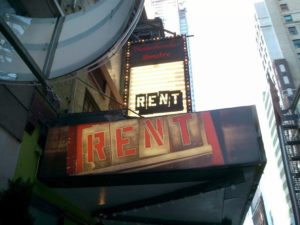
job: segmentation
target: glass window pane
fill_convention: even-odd
[[[115,54],[122,46],[130,35],[136,24],[143,8],[143,1],[140,1],[138,7],[135,1],[87,1],[91,3],[86,4],[86,1],[75,1],[73,9],[68,8],[66,4],[63,8],[67,13],[64,19],[60,20],[56,17],[42,18],[35,17],[31,18],[18,15],[15,13],[22,13],[28,15],[33,15],[27,11],[27,8],[23,10],[21,3],[19,11],[11,7],[1,7],[1,17],[11,29],[39,67],[43,72],[45,63],[48,58],[52,59],[52,57],[48,57],[49,47],[53,45],[53,51],[51,51],[53,58],[47,65],[50,74],[46,74],[48,79],[65,75],[99,60],[106,60]],[[52,45],[51,41],[55,30],[55,37],[58,43]],[[41,3],[39,7],[44,3],[50,4],[51,1],[36,1]],[[5,70],[13,70],[16,68],[11,66]],[[81,8],[84,5],[90,5],[87,7]]]
[[[300,39],[297,39],[293,40],[294,45],[296,48],[300,48]]]
[[[284,15],[285,22],[292,22],[293,20],[291,15],[286,15],[285,17]]]
[[[291,27],[288,27],[288,30],[290,34],[294,35],[298,34],[298,32],[295,26]]]
[[[287,89],[288,96],[294,95],[293,94],[293,90],[290,88]]]
[[[287,76],[283,76],[284,85],[285,84],[289,84],[290,82],[289,83],[289,78]]]
[[[18,54],[13,47],[4,36],[0,31],[0,82],[3,81],[36,81],[36,79],[27,66]]]
[[[281,11],[288,11],[289,10],[288,5],[284,3],[285,4],[280,4]]]
[[[43,69],[48,51],[48,49],[56,23],[57,18],[30,18],[16,15],[12,14],[7,14],[3,17],[7,24],[18,38],[28,52],[42,71]]]
[[[285,68],[284,64],[280,64],[279,67],[281,72],[286,72],[286,68]]]

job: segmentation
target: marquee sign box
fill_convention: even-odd
[[[146,42],[145,43],[133,44],[131,46],[131,55],[130,62],[132,66],[138,66],[147,65],[166,62],[183,61],[185,57],[183,49],[184,50],[185,45],[182,37],[179,36],[174,38],[162,39],[158,41]]]
[[[143,171],[156,171],[177,170],[207,167],[222,165],[236,164],[257,161],[260,157],[259,135],[255,111],[252,106],[202,112],[180,114],[149,118],[142,118],[103,123],[99,122],[94,123],[50,128],[46,146],[40,169],[43,176],[69,176],[89,174],[100,174],[131,173]]]
[[[128,43],[126,50],[124,68],[125,75],[124,78],[124,92],[123,96],[124,104],[129,108],[128,115],[134,117],[141,114],[145,117],[161,116],[165,115],[192,112],[190,86],[187,45],[185,36],[177,36],[172,38],[149,40],[144,42]]]

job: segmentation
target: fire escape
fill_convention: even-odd
[[[299,115],[295,114],[290,111],[283,111],[282,120],[282,125],[283,141],[286,151],[287,169],[289,169],[292,185],[291,192],[294,192],[295,198],[297,204],[298,212],[300,207],[300,119]]]

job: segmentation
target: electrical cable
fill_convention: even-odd
[[[85,81],[80,78],[76,78],[80,81],[91,88],[97,91],[101,91],[100,92],[103,96],[108,98],[109,99],[122,106],[123,107],[124,105],[123,104],[119,102],[115,99],[110,96],[106,95],[102,90],[99,90],[94,87]],[[126,108],[124,109],[128,110],[137,115],[141,118],[145,118],[143,116],[137,113],[131,109],[130,108]]]
[[[36,83],[34,82],[25,82],[27,81],[23,82],[18,82],[20,81],[16,82],[14,80],[14,82],[2,80],[0,80],[0,85],[12,85],[19,86],[17,85],[22,86],[41,86],[41,83],[37,82]]]

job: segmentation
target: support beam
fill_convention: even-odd
[[[126,216],[118,215],[116,216],[110,216],[105,220],[119,221],[133,223],[146,224],[169,225],[213,225],[229,225],[232,223],[230,222],[225,223],[227,222],[216,223],[196,221],[187,221],[169,220],[154,218],[144,217]]]
[[[41,84],[43,87],[45,91],[49,90],[49,87],[45,79],[45,76],[39,67],[18,38],[13,32],[2,17],[0,17],[0,31],[13,47],[31,71],[33,74]]]
[[[105,216],[113,214],[141,208],[145,207],[149,207],[153,205],[156,205],[189,197],[215,190],[221,188],[234,184],[236,184],[244,181],[243,173],[240,171],[235,171],[235,172],[228,174],[213,180],[201,182],[200,184],[194,185],[187,187],[182,188],[177,190],[152,197],[131,202],[100,210],[96,211],[93,215],[97,216],[101,215]]]
[[[50,74],[52,65],[53,63],[55,54],[59,39],[63,26],[65,19],[65,17],[61,16],[57,18],[56,23],[54,30],[52,34],[51,40],[49,44],[48,50],[43,69],[43,73],[48,79]]]

